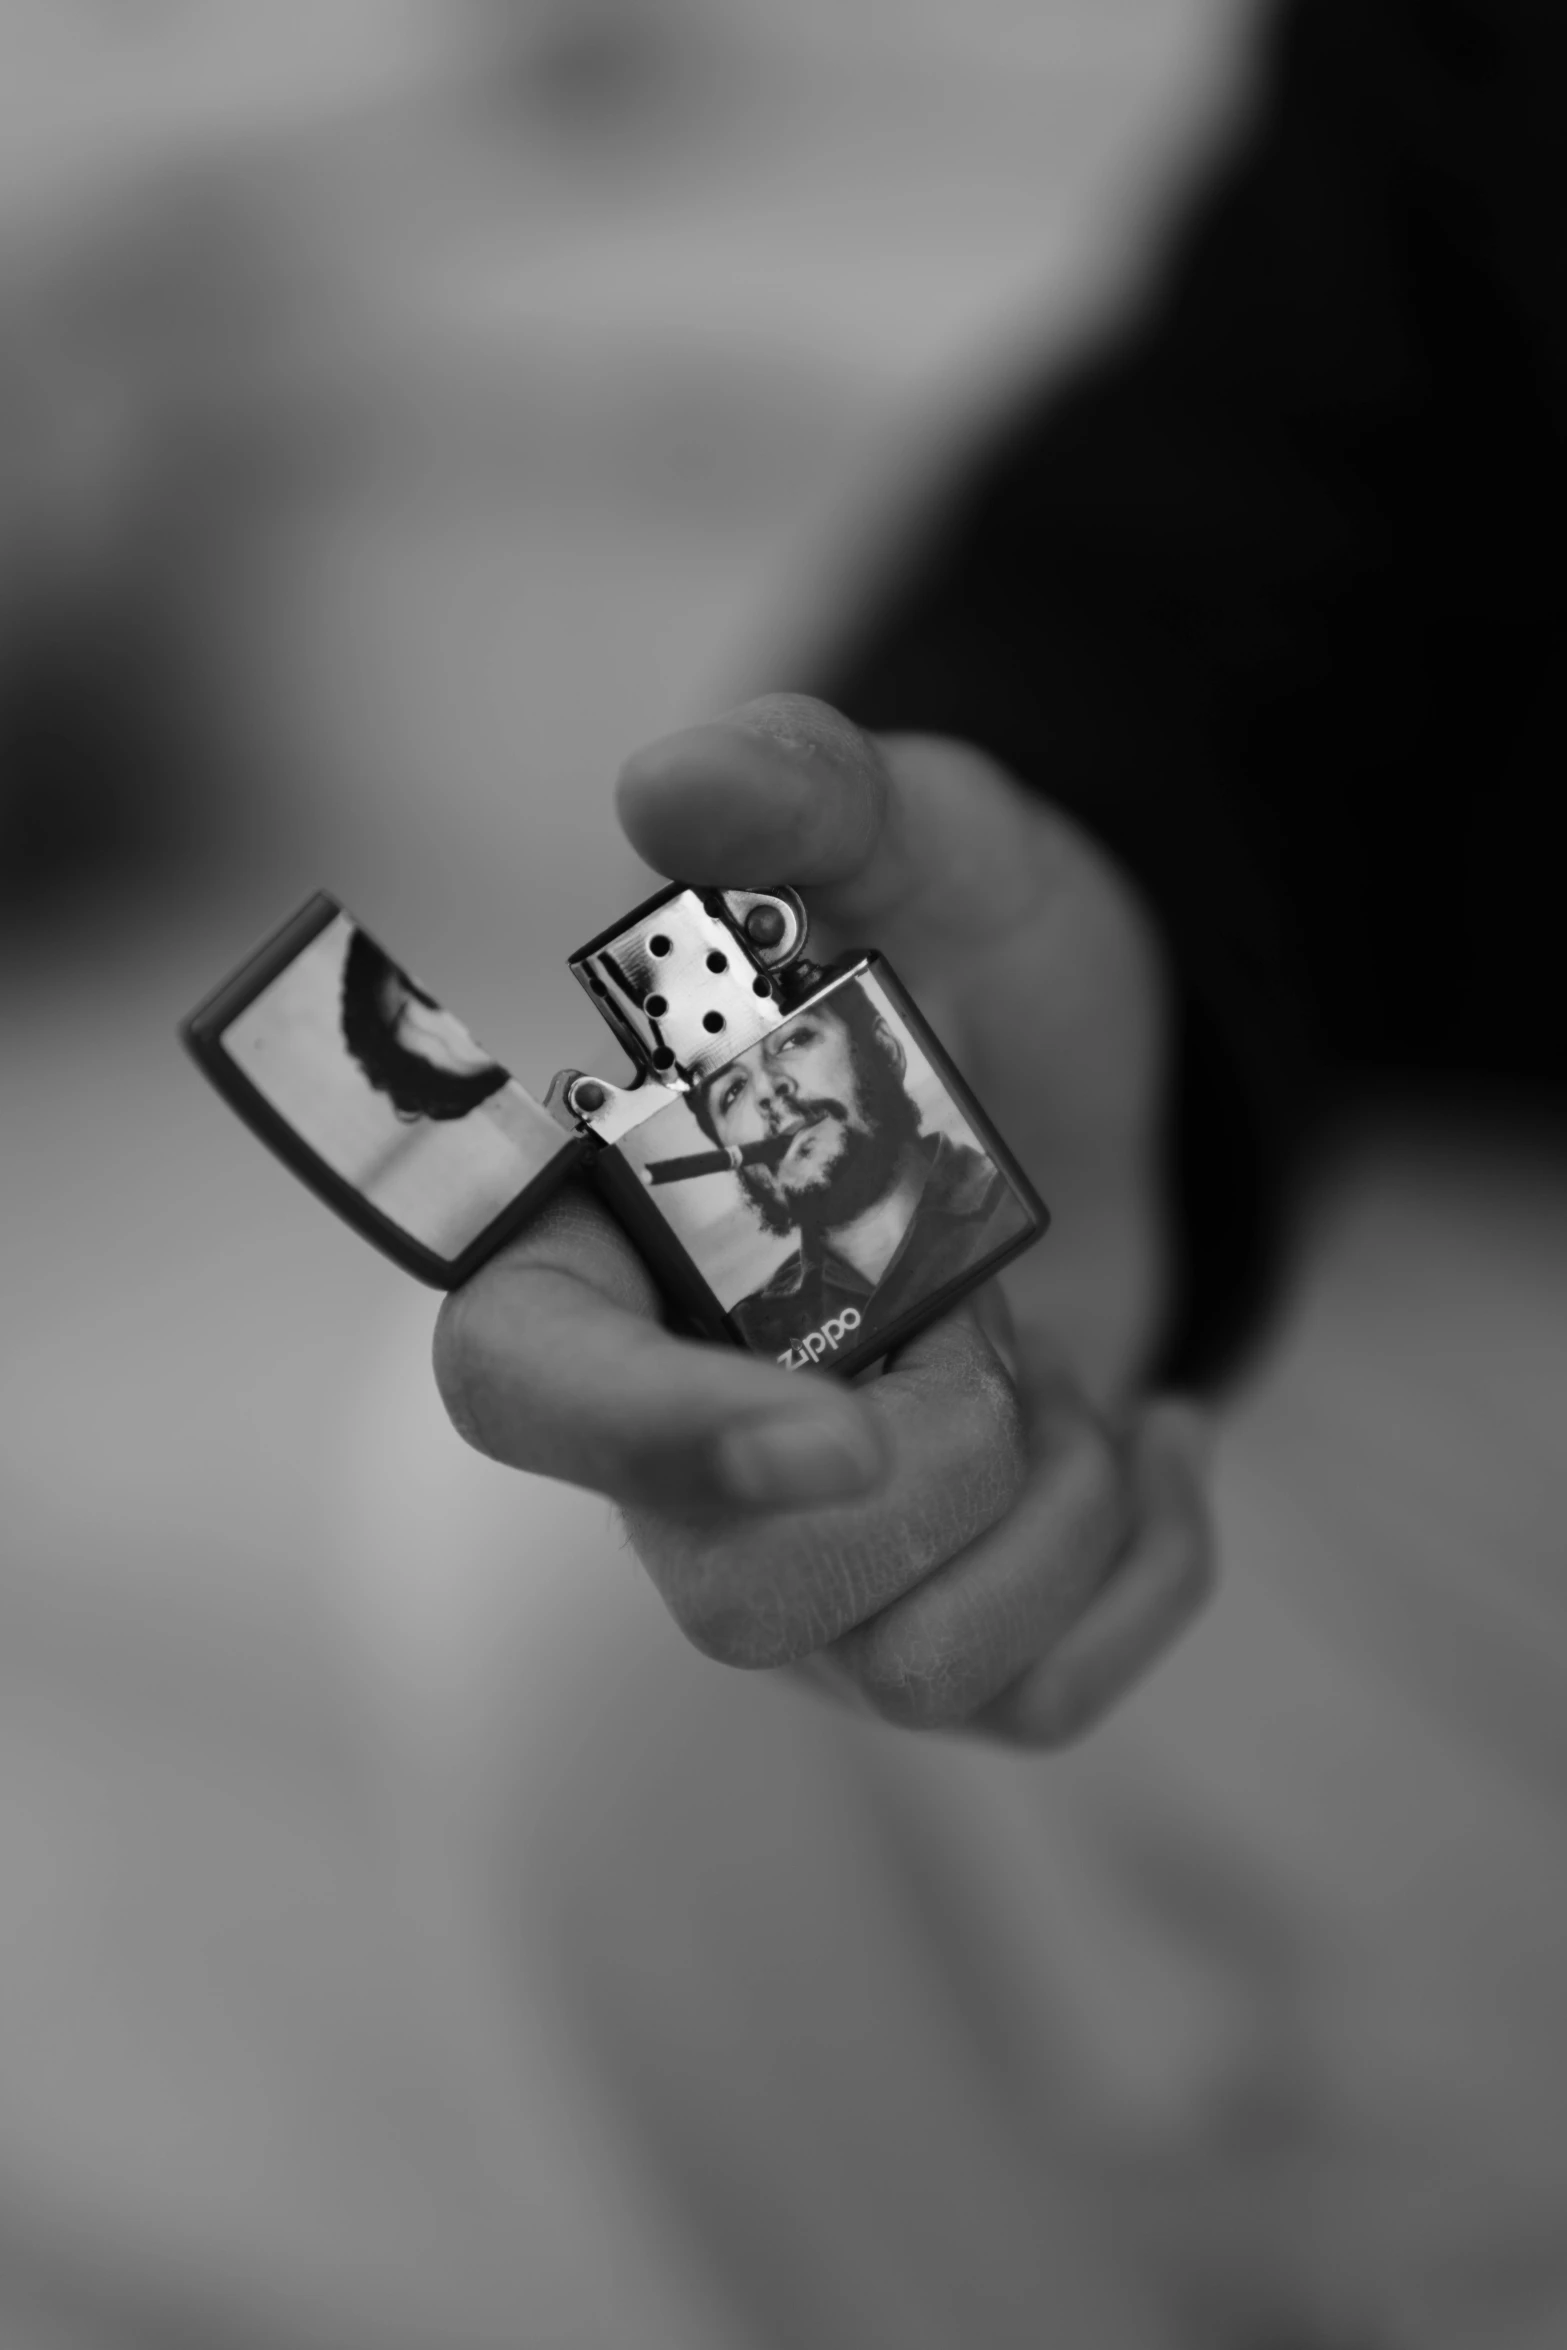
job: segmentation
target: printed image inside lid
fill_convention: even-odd
[[[334,899],[319,894],[205,1003],[182,1030],[187,1044],[217,1088],[268,1145],[362,1234],[414,1274],[442,1286],[456,1285],[533,1213],[594,1145],[563,1128],[430,992],[398,965]]]

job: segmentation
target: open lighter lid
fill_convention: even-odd
[[[530,1217],[595,1147],[591,1138],[566,1130],[328,894],[318,893],[213,993],[181,1027],[182,1039],[211,1082],[260,1139],[357,1231],[409,1272],[439,1287],[455,1287]]]

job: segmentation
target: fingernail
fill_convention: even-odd
[[[719,1481],[730,1499],[753,1506],[801,1506],[850,1498],[863,1493],[876,1483],[882,1470],[879,1450],[869,1432],[807,1420],[746,1423],[728,1430],[719,1438],[715,1454]]]

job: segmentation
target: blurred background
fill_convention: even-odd
[[[0,1216],[0,2342],[16,2345],[495,2339],[509,2221],[452,2105],[444,2024],[429,2022],[365,1818],[375,1802],[331,1585],[345,1447],[399,1282],[266,1162],[177,1054],[176,1019],[312,886],[331,887],[530,1084],[604,1055],[563,958],[640,888],[609,814],[614,769],[639,740],[795,674],[850,608],[899,524],[1008,384],[1077,343],[1139,285],[1172,196],[1246,89],[1248,0],[347,0],[0,0]],[[1243,1417],[1235,1477],[1307,1485],[1400,1416],[1409,1368],[1430,1355],[1424,1268],[1474,1260],[1466,1234],[1490,1197],[1460,1152],[1420,1227],[1397,1184],[1364,1196],[1315,1295],[1328,1300]],[[1521,1177],[1506,1268],[1465,1310],[1495,1363],[1523,1344],[1535,1384],[1556,1360],[1536,1270],[1562,1261],[1547,1188]],[[1319,1375],[1349,1326],[1369,1384],[1356,1396]],[[1319,1399],[1300,1469],[1300,1392]],[[1508,1538],[1533,1557],[1534,1501]],[[1369,1517],[1391,1538],[1374,1464]]]

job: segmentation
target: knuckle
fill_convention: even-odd
[[[889,1725],[915,1731],[928,1732],[955,1727],[968,1716],[957,1690],[945,1675],[914,1673],[906,1675],[861,1677],[858,1685],[875,1714]]]
[[[866,1703],[879,1718],[893,1726],[924,1731],[953,1727],[973,1710],[963,1679],[941,1656],[887,1638],[873,1625],[834,1643],[833,1654],[840,1659]]]
[[[799,1660],[801,1643],[790,1640],[783,1628],[739,1604],[714,1604],[674,1610],[686,1638],[703,1656],[740,1671],[765,1671]]]
[[[754,1655],[752,1633],[743,1611],[731,1605],[701,1604],[675,1600],[667,1602],[684,1637],[699,1653],[713,1661],[737,1669],[749,1669],[761,1661]]]
[[[767,1527],[733,1520],[727,1513],[694,1515],[688,1510],[646,1506],[622,1511],[629,1539],[681,1633],[702,1655],[740,1670],[771,1670],[828,1649],[843,1633],[854,1604],[845,1567],[828,1543],[785,1526]]]
[[[1026,1421],[1018,1392],[982,1332],[966,1316],[954,1315],[932,1326],[898,1355],[895,1373],[905,1447],[950,1494],[961,1486],[989,1518],[999,1515],[1016,1499],[1029,1473]]]
[[[774,1605],[740,1596],[715,1575],[704,1575],[694,1578],[678,1577],[661,1585],[665,1604],[685,1638],[698,1652],[713,1661],[741,1671],[762,1671],[796,1661],[819,1643],[801,1637],[799,1629]]]

